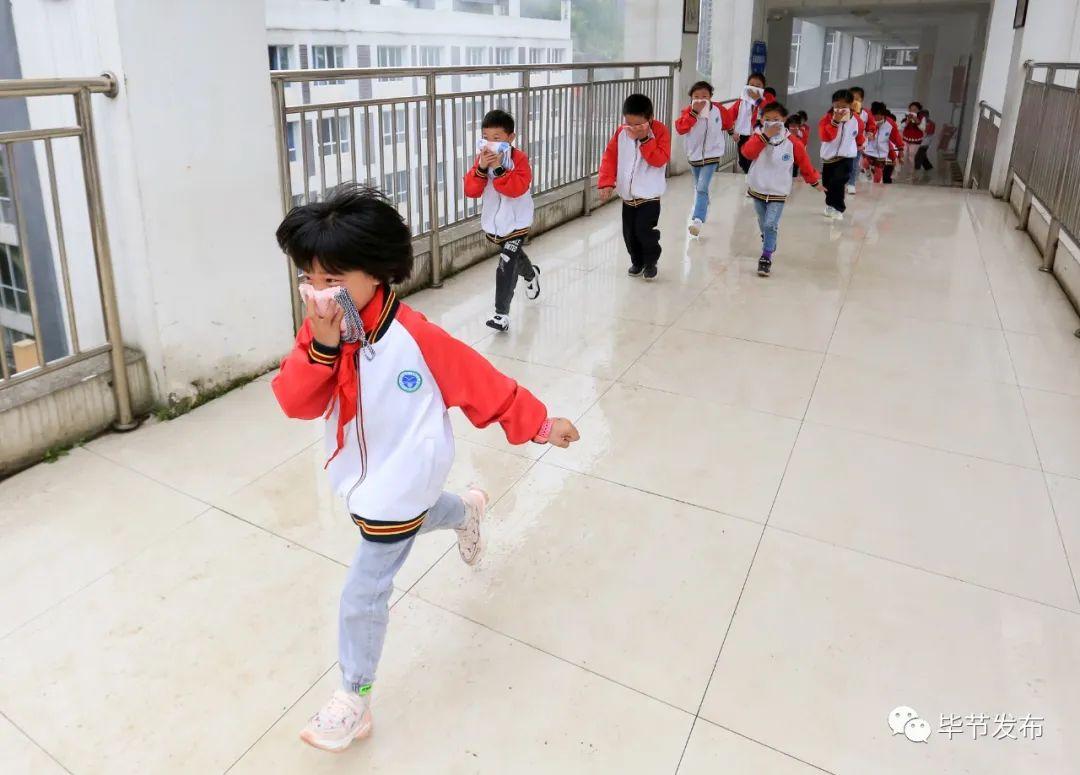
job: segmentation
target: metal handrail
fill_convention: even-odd
[[[36,366],[11,374],[4,351],[0,350],[0,389],[52,372],[104,352],[109,351],[117,416],[116,428],[123,430],[135,427],[101,184],[91,98],[92,94],[117,95],[120,83],[110,72],[100,76],[84,78],[0,80],[0,98],[29,98],[63,95],[72,96],[76,126],[0,131],[0,155],[3,159],[15,221],[14,226],[26,282],[25,292],[28,300],[36,359]],[[20,198],[20,168],[14,150],[18,143],[31,143],[33,153],[43,152],[48,178],[50,197],[48,202],[34,203],[51,212],[68,326],[69,354],[49,360],[45,357],[38,299],[34,287],[34,271],[25,210],[30,202]],[[106,344],[84,348],[80,346],[63,223],[63,210],[58,192],[53,142],[56,138],[78,137],[81,166],[80,172],[85,192],[90,238],[106,336]]]
[[[516,116],[517,144],[531,155],[534,195],[577,184],[582,192],[581,214],[588,214],[592,204],[586,182],[597,172],[600,153],[618,119],[622,97],[634,89],[651,95],[657,116],[668,121],[674,105],[675,76],[681,61],[648,61],[409,67],[332,68],[272,71],[269,77],[273,96],[282,208],[286,213],[295,203],[316,200],[336,184],[352,180],[375,182],[394,200],[417,238],[429,240],[430,284],[437,287],[443,280],[440,231],[478,218],[478,204],[462,197],[461,182],[474,154],[482,114],[495,105],[506,107]],[[413,78],[418,92],[404,96],[377,96],[364,84]],[[488,76],[490,89],[461,88],[462,77]],[[292,293],[295,324],[303,320],[298,295]],[[644,74],[652,68],[663,68],[663,75]],[[546,84],[536,83],[544,72],[550,75]],[[289,282],[295,282],[295,272],[289,269]],[[512,85],[496,86],[508,77]],[[343,91],[360,96],[347,99]],[[573,72],[585,75],[571,80]]]
[[[970,187],[985,190],[989,188],[990,178],[993,168],[1002,113],[984,101],[980,101],[976,125],[968,183]]]

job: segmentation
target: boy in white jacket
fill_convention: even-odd
[[[501,248],[496,276],[495,313],[485,324],[499,332],[507,332],[510,324],[509,313],[519,275],[526,281],[526,297],[536,299],[540,294],[539,269],[526,255],[522,247],[533,219],[534,206],[530,191],[531,171],[527,154],[512,145],[515,138],[515,123],[513,117],[503,110],[495,109],[485,115],[481,124],[483,137],[477,160],[464,178],[464,192],[467,197],[482,198],[481,225],[489,240]]]

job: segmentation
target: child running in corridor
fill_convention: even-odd
[[[846,209],[845,190],[859,151],[865,143],[862,119],[852,111],[853,95],[848,89],[840,89],[833,93],[831,109],[819,121],[819,134],[822,142],[820,154],[823,166],[822,178],[827,191],[824,217],[842,221]]]
[[[725,130],[730,129],[729,118],[720,103],[712,102],[713,88],[707,81],[698,81],[689,90],[690,103],[675,122],[676,132],[684,137],[685,149],[692,172],[695,186],[695,204],[688,229],[691,236],[698,236],[706,219],[710,202],[709,191],[710,182],[725,152]]]
[[[510,325],[510,308],[519,276],[524,279],[527,299],[534,300],[540,296],[540,269],[526,256],[523,246],[533,219],[534,205],[530,191],[531,171],[527,154],[512,145],[515,139],[515,123],[513,117],[503,110],[496,109],[487,113],[482,120],[482,135],[476,160],[465,176],[463,186],[465,197],[482,198],[481,213],[481,226],[488,240],[501,248],[496,272],[495,313],[485,324],[499,332],[507,332]]]
[[[758,265],[758,274],[764,277],[770,274],[773,255],[777,245],[777,232],[784,205],[792,187],[792,168],[796,165],[808,184],[820,190],[820,180],[802,143],[785,126],[786,108],[777,101],[764,106],[761,111],[762,127],[743,145],[743,154],[752,161],[747,176],[749,194],[753,199],[762,236],[762,252]]]
[[[622,215],[623,233],[631,264],[628,273],[632,277],[642,277],[648,281],[656,280],[658,272],[657,266],[661,251],[658,223],[660,212],[660,198],[666,189],[666,167],[670,158],[670,136],[666,126],[653,118],[653,104],[645,94],[630,94],[623,103],[623,123],[608,142],[599,167],[598,190],[600,202],[607,202],[615,190],[622,200]]]
[[[413,265],[411,234],[397,210],[377,190],[347,186],[323,201],[293,208],[277,229],[277,242],[302,273],[301,295],[305,298],[307,318],[271,386],[285,415],[300,419],[325,418],[326,467],[335,493],[342,498],[361,536],[340,597],[338,657],[342,684],[302,731],[301,740],[320,749],[339,752],[372,730],[371,692],[384,643],[394,578],[407,558],[418,534],[439,529],[456,530],[459,555],[469,566],[479,563],[483,549],[481,529],[489,497],[475,486],[460,495],[442,491],[455,454],[448,409],[456,406],[479,428],[498,422],[511,444],[548,443],[564,448],[580,437],[570,420],[549,417],[545,406],[521,385],[496,370],[486,359],[399,301],[391,286],[408,278]]]

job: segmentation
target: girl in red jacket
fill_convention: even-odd
[[[690,103],[675,122],[676,132],[684,137],[685,149],[694,179],[696,196],[693,212],[688,229],[692,236],[698,236],[708,213],[710,182],[725,152],[725,131],[731,129],[730,117],[721,104],[712,101],[713,87],[707,81],[698,81],[689,90]]]
[[[408,278],[413,262],[410,233],[397,210],[373,189],[345,186],[324,201],[292,209],[277,230],[278,243],[301,271],[307,318],[271,386],[286,416],[302,419],[325,418],[326,467],[336,494],[342,498],[361,536],[340,600],[338,654],[342,684],[301,733],[301,739],[317,748],[339,752],[372,731],[370,694],[383,646],[394,579],[419,533],[439,529],[456,529],[459,554],[467,565],[476,565],[482,555],[481,524],[489,498],[476,487],[459,496],[442,491],[455,453],[448,408],[458,406],[475,426],[499,423],[511,444],[533,441],[565,447],[580,437],[570,421],[549,417],[543,404],[513,380],[498,372],[487,360],[399,301],[390,286]]]

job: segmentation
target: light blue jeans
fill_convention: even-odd
[[[389,544],[362,538],[348,571],[339,606],[339,662],[344,690],[355,693],[362,687],[373,683],[384,643],[389,617],[389,602],[395,576],[405,562],[416,539],[416,535]],[[440,529],[461,528],[465,520],[465,505],[458,495],[444,492],[433,507],[428,511],[419,533]]]
[[[705,165],[691,167],[696,191],[695,203],[692,218],[705,222],[709,205],[709,188],[712,177],[718,167],[718,162]]]
[[[757,215],[760,230],[763,237],[763,255],[770,258],[776,249],[778,228],[779,223],[784,207],[785,201],[774,201],[766,202],[753,197],[753,201]]]
[[[857,151],[857,154],[849,176],[848,184],[853,186],[857,183],[862,166],[862,161],[863,155],[862,151]]]

